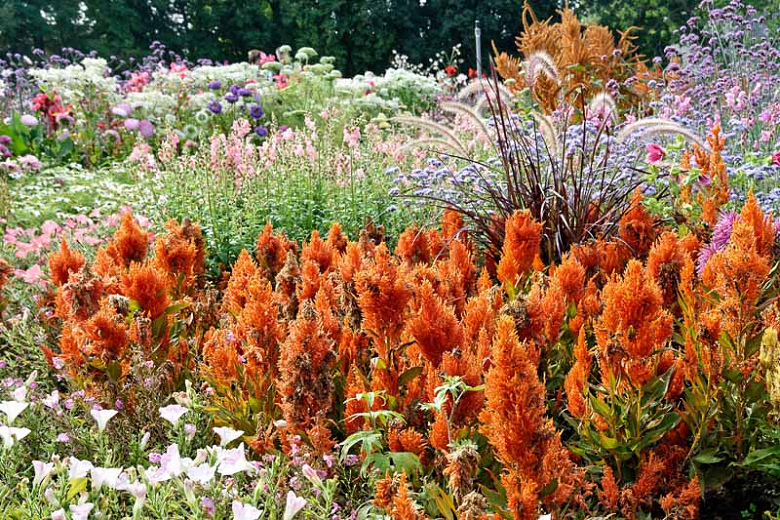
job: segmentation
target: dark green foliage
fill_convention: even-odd
[[[259,49],[270,52],[282,44],[313,47],[322,54],[336,56],[336,66],[349,76],[369,69],[378,72],[387,68],[393,49],[409,56],[413,63],[426,62],[439,51],[447,51],[457,44],[463,44],[462,56],[467,67],[475,64],[474,22],[479,19],[482,30],[483,58],[486,64],[492,39],[502,49],[512,50],[514,37],[519,30],[523,0],[357,0],[255,0],[244,2],[224,0],[30,0],[9,0],[0,4],[0,51],[28,53],[37,47],[56,54],[64,47],[76,47],[83,51],[95,51],[102,56],[115,56],[126,59],[147,54],[150,42],[159,41],[190,59],[209,58],[221,61],[246,59],[248,50]],[[550,16],[555,10],[555,2],[536,0],[532,4],[540,16]]]

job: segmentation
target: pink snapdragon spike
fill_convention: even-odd
[[[646,162],[650,164],[655,164],[659,162],[664,158],[666,154],[664,150],[657,144],[652,143],[646,145],[646,149],[647,153],[646,158]]]

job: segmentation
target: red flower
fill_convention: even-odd
[[[478,76],[478,72],[474,69],[470,68],[468,70],[468,77],[471,79],[475,78]]]
[[[780,166],[780,150],[776,151],[772,154],[771,159],[772,164],[776,166]]]
[[[452,65],[448,65],[445,69],[446,74],[450,77],[454,77],[457,73],[457,67],[456,67]]]

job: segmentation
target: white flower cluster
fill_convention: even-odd
[[[84,58],[81,63],[69,65],[63,68],[40,68],[30,69],[29,73],[44,91],[57,91],[65,105],[74,105],[87,98],[98,96],[105,97],[110,103],[117,102],[120,98],[116,77],[110,76],[110,71],[105,59],[91,58]]]

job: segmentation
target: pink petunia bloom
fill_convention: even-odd
[[[771,163],[775,166],[779,166],[780,168],[780,150],[778,150],[773,153],[771,157]]]
[[[26,270],[15,270],[14,273],[17,277],[19,277],[26,283],[31,285],[36,284],[43,286],[46,286],[46,281],[42,279],[44,275],[44,273],[39,264],[35,264]]]
[[[652,143],[646,145],[646,149],[647,153],[646,158],[646,162],[650,164],[655,164],[661,161],[665,156],[665,151],[657,144]]]

